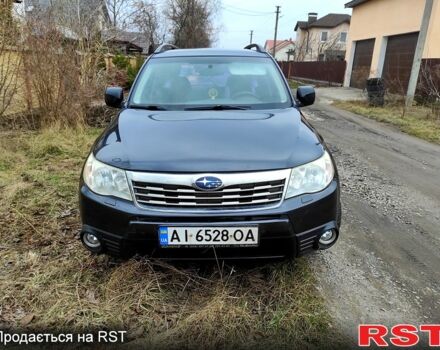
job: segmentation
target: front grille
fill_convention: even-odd
[[[286,179],[283,179],[230,185],[215,191],[205,191],[199,190],[187,185],[166,184],[151,182],[136,181],[132,179],[132,185],[137,203],[142,206],[165,207],[206,208],[213,208],[217,207],[222,208],[227,207],[230,209],[234,207],[243,208],[255,206],[274,205],[282,200],[283,196]]]

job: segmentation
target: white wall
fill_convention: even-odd
[[[286,46],[279,50],[278,49],[276,50],[275,59],[278,61],[287,61],[288,59],[288,57],[287,52],[290,50],[295,50],[295,46],[294,44],[290,44]],[[289,60],[293,60],[294,56],[295,55],[291,55]]]

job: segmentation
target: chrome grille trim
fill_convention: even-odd
[[[244,211],[273,208],[280,206],[284,198],[291,169],[243,173],[227,173],[207,174],[203,173],[189,174],[152,173],[126,171],[135,204],[142,209],[171,212],[200,212],[213,211],[217,212],[224,211]],[[223,188],[213,191],[204,191],[192,187],[195,180],[204,176],[215,176],[223,181]]]
[[[205,204],[201,204],[197,202],[179,202],[178,204],[170,205],[168,206],[180,207],[178,206],[191,207],[195,207],[200,206],[198,207],[216,206],[216,207],[220,206],[224,207],[225,206],[242,206],[245,204],[238,202],[224,202],[220,204],[216,203]],[[255,204],[266,203],[276,202],[280,201],[280,197],[276,199],[268,200],[267,199],[259,200],[253,200],[251,204]],[[164,202],[163,201],[159,201],[151,200],[148,201],[136,200],[140,203],[144,203],[148,205],[155,205],[155,204],[163,206]]]
[[[175,198],[182,199],[200,199],[207,198],[215,200],[216,199],[226,199],[243,198],[241,199],[260,197],[265,196],[278,195],[282,195],[283,191],[282,189],[281,191],[275,192],[268,192],[258,193],[254,195],[236,195],[214,196],[198,196],[196,195],[192,196],[180,195]],[[169,198],[171,197],[161,194],[155,194],[151,193],[147,194],[136,193],[137,198],[138,197],[142,197],[165,198]]]
[[[144,187],[140,186],[133,186],[135,185],[131,186],[135,189],[150,190],[154,191],[156,190],[168,192],[171,192],[171,191],[167,191],[164,187],[156,187],[148,186]],[[201,191],[194,189],[184,189],[180,189],[172,190],[172,191],[173,192],[192,193],[197,193],[201,192]],[[255,187],[251,190],[247,190],[249,191],[260,190],[273,188],[273,186],[268,185],[266,186],[261,186]],[[227,192],[231,192],[244,191],[246,190],[239,190],[232,188],[226,188],[228,189],[224,189],[221,191],[225,193]],[[281,185],[278,187],[282,187],[285,185]],[[209,193],[211,192],[207,192],[205,193]]]

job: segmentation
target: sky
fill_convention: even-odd
[[[329,13],[344,13],[351,14],[351,9],[345,9],[344,4],[350,0],[239,0],[222,0],[222,5],[217,20],[219,28],[219,32],[217,40],[213,46],[220,48],[242,48],[249,43],[250,37],[250,30],[254,30],[253,42],[263,45],[268,38],[273,40],[274,36],[276,6],[280,4],[280,15],[277,39],[295,39],[295,35],[294,28],[297,21],[306,21],[309,12],[318,12],[318,19]]]

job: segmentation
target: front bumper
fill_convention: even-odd
[[[180,213],[152,211],[138,208],[131,202],[125,200],[107,197],[95,194],[82,183],[80,187],[80,208],[83,233],[92,233],[100,239],[105,253],[120,257],[128,257],[138,253],[158,258],[181,259],[235,259],[280,258],[300,255],[317,248],[320,235],[328,230],[334,230],[339,234],[340,216],[339,184],[336,177],[329,186],[321,192],[313,194],[307,194],[283,201],[282,205],[276,208],[247,211],[210,212],[205,214],[184,212]],[[171,224],[193,226],[235,226],[258,225],[260,234],[260,242],[258,247],[214,248],[161,248],[159,244],[158,226]]]

